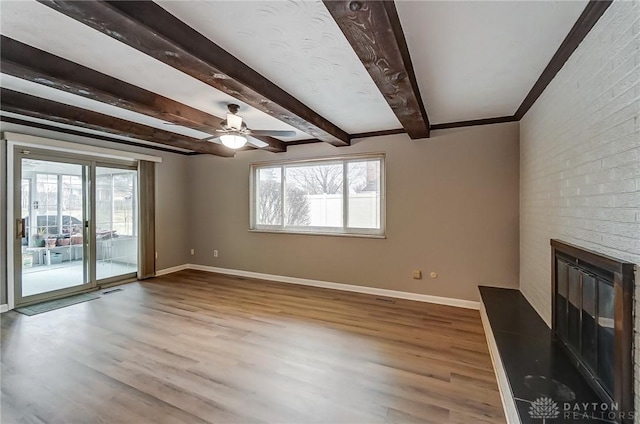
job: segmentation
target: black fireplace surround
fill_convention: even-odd
[[[617,404],[621,411],[633,411],[633,303],[634,265],[557,240],[551,240],[552,254],[552,312],[553,332],[560,341],[574,365],[604,402]]]

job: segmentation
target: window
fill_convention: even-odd
[[[384,155],[377,155],[356,156],[277,163],[255,164],[251,166],[251,230],[302,233],[384,236]]]

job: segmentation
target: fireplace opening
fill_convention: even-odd
[[[595,274],[590,271],[570,263],[560,255],[557,260],[557,281],[558,285],[556,297],[556,318],[557,334],[563,343],[569,347],[574,355],[580,357],[591,373],[597,376],[610,397],[613,395],[614,322],[613,309],[614,302],[613,275],[609,273]]]
[[[633,303],[634,265],[556,240],[551,240],[552,252],[553,328],[554,334],[560,341],[573,363],[604,402],[616,405],[622,411],[633,411],[633,379],[632,352],[633,322],[632,311]]]

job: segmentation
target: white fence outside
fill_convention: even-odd
[[[349,211],[349,227],[356,228],[380,228],[380,195],[375,192],[349,193],[348,207]],[[310,226],[342,227],[343,206],[341,194],[306,195],[309,204],[310,216]]]

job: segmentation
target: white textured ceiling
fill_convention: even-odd
[[[513,115],[545,68],[587,4],[586,0],[558,1],[395,1],[411,56],[422,97],[432,124],[506,116]]]
[[[349,133],[353,133],[400,128],[400,123],[321,0],[293,1],[231,1],[205,0],[201,1],[157,1],[161,6],[277,85],[327,119]]]
[[[543,1],[417,1],[396,0],[396,4],[430,121],[434,124],[512,115],[536,81],[586,5],[587,0]],[[356,133],[399,128],[400,124],[355,53],[321,1],[230,1],[209,0],[205,1],[157,1],[161,6],[348,133]],[[233,102],[241,105],[241,114],[251,128],[289,130],[294,128],[116,40],[84,25],[33,0],[19,1],[1,0],[0,5],[0,32],[9,37],[220,117],[226,114],[226,104]],[[1,82],[4,87],[111,115],[192,137],[204,137],[204,133],[182,127],[166,125],[162,121],[4,75]],[[311,137],[297,130],[297,137],[283,140],[305,139]]]
[[[260,129],[295,130],[299,136],[284,139],[289,140],[312,138],[306,134],[199,81],[118,41],[33,0],[25,1],[0,1],[0,32],[8,37],[96,70],[132,84],[217,116],[224,117],[227,111],[226,104],[235,103],[240,104],[240,114],[251,128]],[[139,121],[138,115],[122,109],[124,119]],[[167,131],[180,132],[177,126],[164,126]],[[54,100],[69,103],[66,95],[64,100],[52,98]],[[78,97],[78,102],[83,102],[84,98]]]

